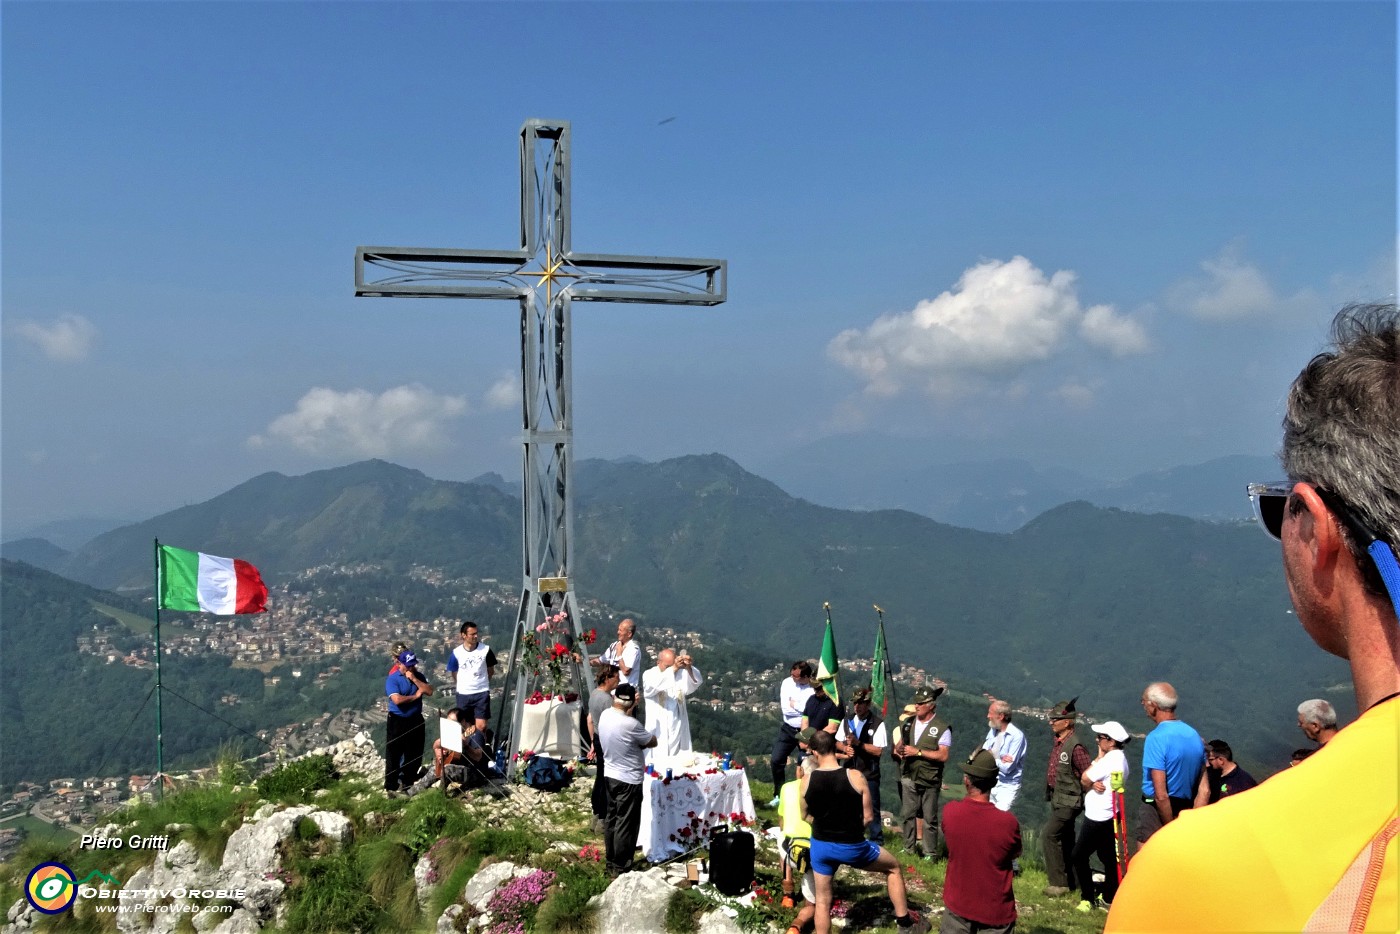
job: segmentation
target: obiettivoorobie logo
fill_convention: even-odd
[[[26,899],[37,911],[47,914],[57,914],[70,909],[77,896],[78,887],[86,884],[95,877],[119,887],[121,883],[109,875],[97,870],[90,872],[81,882],[77,882],[71,869],[64,864],[57,862],[46,862],[35,867],[27,878],[25,888]]]

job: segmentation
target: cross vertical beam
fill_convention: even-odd
[[[572,668],[572,680],[580,697],[587,697],[587,656],[572,574],[573,501],[571,477],[572,399],[571,311],[574,300],[711,306],[726,299],[727,261],[721,260],[577,253],[572,250],[570,214],[570,123],[530,119],[520,129],[521,175],[519,249],[473,250],[398,247],[358,247],[355,260],[356,296],[516,300],[520,309],[522,401],[522,586],[496,731],[500,734],[506,709],[511,709],[509,752],[531,747],[531,737],[522,737],[523,703],[532,686],[530,676],[520,663],[525,639],[550,612],[565,611],[585,666]]]

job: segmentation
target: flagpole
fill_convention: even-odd
[[[155,779],[157,787],[157,798],[163,800],[163,784],[164,780],[163,757],[161,654],[160,635],[160,601],[161,587],[160,564],[160,547],[158,539],[155,539],[153,552],[155,589],[154,629],[156,661],[156,685],[155,689],[156,707],[157,773]]]

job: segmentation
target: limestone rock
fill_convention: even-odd
[[[21,897],[9,910],[7,914],[8,922],[3,929],[3,934],[24,934],[32,930],[33,925],[41,915],[33,909],[25,898]]]
[[[664,868],[658,867],[644,872],[630,872],[620,875],[605,891],[597,915],[597,929],[612,934],[654,934],[665,929],[666,908],[675,889],[666,881]]]
[[[187,885],[189,881],[187,874],[201,867],[201,861],[198,853],[192,842],[185,840],[178,843],[161,857],[158,857],[156,863],[182,875],[180,880]],[[206,862],[202,867],[208,867]]]
[[[261,881],[279,868],[278,845],[294,833],[297,823],[314,811],[310,806],[296,806],[274,813],[253,824],[246,824],[234,831],[227,843],[220,876],[228,888],[251,889],[254,882]]]
[[[480,912],[485,912],[490,899],[497,889],[513,878],[529,874],[535,870],[528,867],[517,867],[513,862],[503,861],[481,868],[467,883],[464,890],[464,901],[471,905]]]
[[[228,919],[231,913],[218,912],[205,910],[195,914],[192,919],[192,924],[196,931],[205,934],[210,931],[220,923]]]
[[[242,907],[251,912],[259,922],[264,923],[275,920],[283,909],[282,899],[287,885],[279,879],[262,879],[252,883],[245,891]]]
[[[155,920],[155,915],[146,916],[137,906],[143,904],[146,900],[133,896],[122,895],[118,898],[121,909],[116,916],[118,930],[124,934],[142,934],[149,929],[154,929],[154,925],[148,927],[145,919]],[[123,883],[122,892],[153,889],[153,867],[143,867]]]
[[[232,912],[229,916],[210,932],[210,934],[258,934],[261,929],[255,915],[250,911],[240,908]]]
[[[439,918],[436,924],[436,934],[456,934],[456,920],[463,910],[463,906],[459,904],[455,904],[448,907]]]
[[[342,847],[350,843],[353,832],[353,825],[350,819],[344,815],[337,812],[317,811],[309,815],[316,824],[323,836],[335,842],[338,847]]]
[[[723,911],[711,911],[701,916],[698,925],[698,934],[743,934],[743,929],[739,927],[736,921]]]
[[[426,911],[439,885],[435,878],[430,881],[430,877],[435,875],[433,862],[429,855],[425,854],[415,864],[413,873],[415,884],[416,898],[421,911]]]

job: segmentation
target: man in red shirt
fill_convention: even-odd
[[[990,802],[990,793],[999,778],[996,758],[988,750],[978,750],[962,768],[966,793],[962,800],[950,802],[943,810],[943,834],[949,852],[944,891],[945,911],[939,934],[1009,934],[1015,924],[1016,911],[1012,885],[1014,859],[1022,852],[1019,822],[1011,813],[999,810]]]

